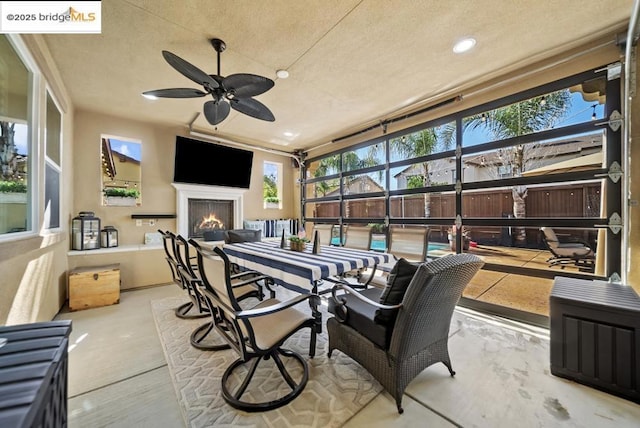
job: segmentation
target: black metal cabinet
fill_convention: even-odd
[[[0,347],[0,427],[67,427],[68,338],[71,331],[71,320],[44,322],[12,326],[0,327],[0,338],[6,339],[4,346]]]
[[[632,287],[600,281],[592,281],[561,277],[556,277],[550,299],[550,333],[551,373],[604,391],[640,403],[640,318],[640,298]]]

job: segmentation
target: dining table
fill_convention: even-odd
[[[341,282],[344,275],[348,272],[368,268],[374,271],[378,264],[389,262],[393,257],[390,253],[363,250],[340,246],[323,245],[319,246],[319,251],[314,253],[311,244],[307,245],[305,251],[295,251],[287,246],[283,248],[281,242],[271,241],[224,244],[224,251],[232,262],[236,263],[241,269],[258,271],[273,278],[275,283],[291,290],[303,293],[321,294],[330,290],[320,290],[321,285],[327,282],[332,283]]]

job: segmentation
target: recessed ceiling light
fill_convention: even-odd
[[[294,135],[294,133],[292,132],[287,131],[283,133],[284,136],[289,137],[295,136]]]
[[[460,40],[454,45],[453,50],[454,53],[462,53],[468,51],[474,47],[477,41],[473,38],[469,37],[470,38],[465,38]]]
[[[286,70],[281,69],[276,71],[276,76],[281,79],[285,79],[289,77],[289,72]]]

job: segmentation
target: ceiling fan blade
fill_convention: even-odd
[[[271,122],[275,121],[275,118],[271,111],[262,103],[252,98],[235,98],[230,100],[232,108],[240,112],[255,118]]]
[[[207,101],[204,105],[204,115],[208,122],[212,125],[216,125],[223,121],[229,114],[230,110],[229,103],[221,100],[219,101]]]
[[[171,52],[162,50],[162,54],[165,59],[172,67],[185,76],[197,83],[206,87],[215,88],[219,87],[218,83],[209,75],[195,66],[184,60]]]
[[[266,77],[250,74],[238,73],[240,74],[235,74],[225,77],[222,83],[226,91],[233,92],[234,96],[239,98],[248,97],[252,97],[266,92],[274,86],[274,81]]]
[[[185,88],[171,88],[169,89],[164,89],[154,90],[143,92],[143,95],[152,96],[160,98],[191,98],[202,97],[208,94],[197,89]]]

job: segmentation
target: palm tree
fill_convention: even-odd
[[[524,135],[551,128],[564,117],[571,104],[571,96],[567,89],[523,101],[484,113],[465,118],[462,130],[484,128],[494,140],[504,139]],[[511,164],[514,177],[521,176],[527,167],[527,161],[534,158],[534,151],[540,151],[540,147],[517,145],[507,154],[508,160]],[[512,190],[513,200],[513,214],[515,218],[524,218],[526,214],[526,206],[527,186],[514,186]],[[515,239],[518,245],[522,246],[526,240],[525,228],[515,228]]]
[[[429,155],[439,150],[448,150],[453,143],[454,139],[454,124],[449,124],[436,128],[430,128],[396,138],[394,138],[389,141],[391,153],[396,154],[400,157],[405,158],[414,158]],[[408,188],[416,187],[416,183],[421,183],[422,188],[431,186],[430,172],[428,162],[423,162],[420,167],[419,176],[410,177]],[[424,193],[424,211],[425,217],[430,217],[430,211],[431,199],[429,193]]]

